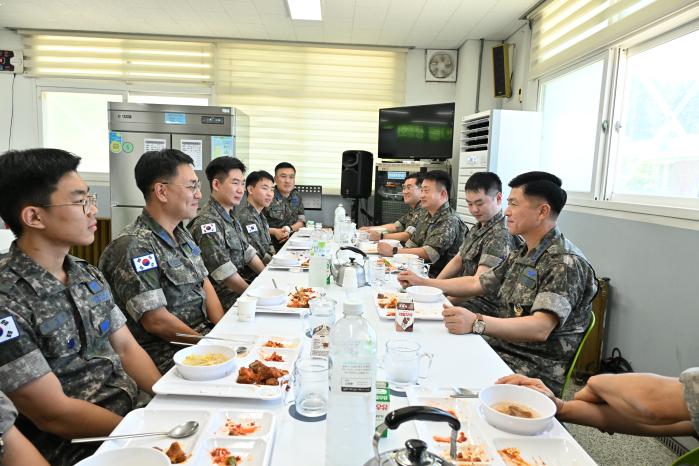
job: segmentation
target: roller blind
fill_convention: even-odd
[[[536,78],[594,52],[610,46],[631,34],[672,15],[683,9],[699,3],[695,0],[552,0],[533,12],[528,18],[532,21],[531,58],[530,78]]]
[[[339,193],[342,152],[349,149],[362,149],[377,154],[378,108],[403,105],[405,90],[405,52],[401,51],[260,43],[236,43],[217,43],[215,70],[214,99],[217,105],[235,106],[249,116],[249,149],[251,170],[265,169],[271,171],[279,161],[289,161],[297,167],[297,183],[322,185],[327,193]]]
[[[210,42],[158,40],[126,38],[71,35],[51,35],[22,31],[25,45],[25,67],[29,75],[44,77],[68,77],[169,82],[210,83],[213,79],[214,44]]]

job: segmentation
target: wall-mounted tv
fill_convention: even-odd
[[[452,157],[454,116],[455,112],[455,103],[449,103],[379,109],[379,123],[378,156],[384,159],[448,159]]]

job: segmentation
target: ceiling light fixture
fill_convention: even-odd
[[[322,20],[320,0],[287,0],[290,15],[293,20],[314,20],[318,21]]]

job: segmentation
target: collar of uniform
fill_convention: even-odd
[[[54,276],[38,264],[29,256],[22,251],[13,242],[10,252],[10,258],[8,265],[14,272],[28,283],[39,298],[44,298],[63,291],[66,287]],[[68,277],[68,281],[69,285],[92,280],[93,278],[87,275],[75,262],[83,262],[83,260],[69,255],[64,259],[64,267]]]
[[[231,217],[230,213],[225,210],[221,204],[216,201],[212,196],[207,204],[225,220],[225,221],[229,223],[233,223],[232,217]]]
[[[524,262],[534,264],[536,264],[545,251],[549,248],[554,241],[561,237],[561,233],[557,226],[548,231],[544,236],[534,250],[531,251],[530,255],[525,242],[523,246],[519,262]]]
[[[256,219],[259,219],[259,215],[260,216],[262,211],[258,212],[256,208],[249,202],[248,202],[246,198],[246,202],[244,208],[245,208],[250,211],[252,215],[254,215]],[[264,208],[264,206],[262,210],[266,209]]]
[[[183,227],[179,223],[175,228],[173,233],[179,242],[175,243],[172,238],[164,228],[163,228],[144,208],[140,217],[139,217],[143,224],[154,233],[158,237],[167,244],[175,249],[181,242],[181,231],[178,231]]]
[[[445,203],[441,205],[434,215],[430,215],[429,212],[427,212],[431,222],[440,217],[446,215],[450,212],[451,208],[448,200]]]
[[[421,208],[421,204],[419,200],[416,205],[411,209],[412,212],[416,211]]]
[[[495,216],[494,216],[484,224],[477,223],[472,229],[474,230],[474,234],[478,237],[482,236],[498,223],[502,222],[504,218],[502,211],[498,211]]]
[[[276,200],[280,200],[285,199],[283,200],[288,200],[292,199],[294,195],[297,190],[297,188],[293,188],[289,194],[289,195],[285,197],[279,190],[277,186],[275,184],[274,189],[274,197]]]

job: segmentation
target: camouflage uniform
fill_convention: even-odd
[[[255,257],[256,253],[255,249],[249,245],[238,220],[233,217],[212,197],[187,227],[202,251],[202,258],[206,267],[210,272],[209,276],[225,310],[229,309],[235,302],[239,295],[228,287],[225,283],[226,279],[242,271],[246,264]]]
[[[467,228],[465,224],[451,208],[447,201],[431,216],[426,209],[421,209],[418,215],[415,227],[410,239],[405,244],[405,248],[413,248],[424,247],[431,263],[430,276],[436,276],[457,253]]]
[[[8,431],[12,428],[17,417],[17,410],[9,399],[4,393],[0,392],[0,462],[1,464],[4,453],[4,445],[3,438]]]
[[[490,336],[488,341],[491,346],[514,372],[541,379],[559,397],[566,373],[591,318],[591,302],[597,291],[597,287],[594,270],[580,250],[564,237],[556,226],[544,236],[535,250],[528,251],[525,243],[518,251],[513,251],[505,261],[498,266],[480,275],[480,282],[486,295],[498,303],[500,318],[512,318],[531,315],[536,311],[550,312],[559,319],[558,325],[553,329],[546,342],[511,342]]]
[[[696,432],[699,433],[699,366],[685,370],[680,377],[680,381],[684,386],[684,398],[690,414],[693,426]]]
[[[399,232],[406,231],[412,234],[415,229],[415,225],[420,212],[422,209],[419,202],[415,206],[411,208],[396,221],[393,223],[396,228],[395,232]]]
[[[276,252],[274,246],[272,245],[268,222],[265,216],[260,213],[245,199],[240,205],[238,210],[236,210],[235,214],[244,230],[248,243],[254,247],[258,255],[265,265],[269,263],[272,256]]]
[[[263,213],[267,219],[270,228],[281,228],[284,226],[290,226],[299,221],[305,222],[305,212],[301,195],[296,188],[292,190],[288,197],[284,197],[275,185],[274,192],[274,197],[269,207],[263,209]]]
[[[481,265],[491,268],[496,267],[506,259],[511,251],[517,248],[521,242],[509,233],[503,213],[499,211],[496,215],[484,224],[478,223],[468,231],[459,250],[462,266],[460,276],[473,276]],[[469,298],[459,305],[483,314],[497,316],[497,304],[485,297],[477,297]]]
[[[172,357],[179,348],[147,332],[139,323],[146,312],[163,307],[195,331],[204,334],[210,329],[206,313],[203,281],[208,273],[201,256],[201,252],[189,233],[181,224],[174,229],[175,240],[144,210],[135,222],[125,228],[114,241],[107,246],[100,259],[99,266],[113,289],[116,303],[128,313],[128,325],[136,339],[151,357],[163,374],[173,365]]]
[[[120,415],[124,415],[136,406],[138,391],[136,384],[125,372],[119,357],[111,345],[108,337],[126,324],[126,319],[114,301],[108,285],[99,271],[83,260],[70,256],[65,257],[64,267],[68,277],[68,286],[64,285],[13,244],[10,255],[0,260],[0,323],[4,327],[0,345],[0,390],[9,393],[51,372],[55,374],[67,396],[93,403]],[[17,425],[51,464],[73,464],[78,460],[93,453],[97,446],[74,445],[54,435],[41,431],[24,416],[20,416]]]

